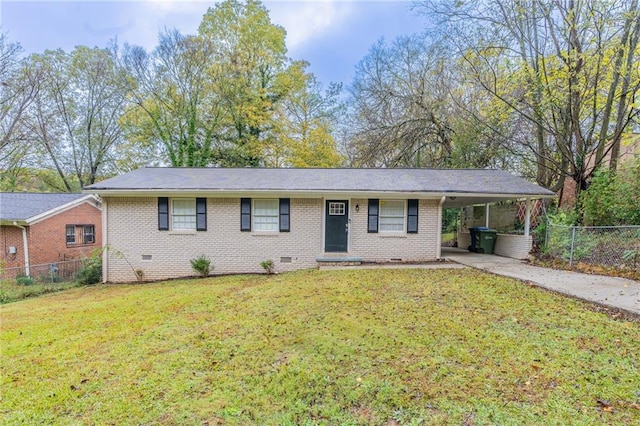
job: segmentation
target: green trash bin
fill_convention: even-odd
[[[477,229],[477,245],[479,253],[492,254],[497,236],[497,230],[484,228],[486,229]]]

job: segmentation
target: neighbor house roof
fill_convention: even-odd
[[[467,205],[470,198],[479,199],[490,195],[497,199],[553,197],[554,193],[528,181],[500,170],[455,169],[358,169],[336,168],[331,169],[265,168],[143,168],[85,187],[85,191],[102,195],[127,196],[147,194],[170,194],[237,195],[259,193],[274,195],[285,194],[304,196],[317,196],[320,192],[324,196],[343,195],[372,197],[390,195],[404,196],[411,194],[427,197],[437,197],[448,196],[452,202],[459,196],[467,196]]]
[[[13,193],[5,192],[0,192],[0,222],[10,224],[14,222],[25,224],[32,223],[46,216],[65,210],[88,200],[97,200],[93,196],[80,193],[39,193],[17,192]]]

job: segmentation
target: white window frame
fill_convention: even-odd
[[[406,200],[380,200],[379,205],[378,227],[380,233],[405,233],[406,231],[407,204]],[[384,229],[385,224],[383,223],[385,219],[402,219],[402,229]],[[401,204],[402,206],[402,215],[387,213],[385,215],[384,209],[387,203],[392,203],[396,205]]]
[[[257,232],[279,232],[280,228],[279,221],[280,211],[280,206],[279,199],[252,199],[252,229]],[[257,214],[258,209],[267,210],[264,204],[273,203],[274,206],[269,207],[269,212]],[[261,203],[264,206],[259,206]]]
[[[87,225],[82,225],[83,234],[82,238],[83,242],[83,244],[94,244],[95,242],[95,225],[91,224],[85,224]],[[90,240],[89,241],[88,236],[92,236]],[[90,231],[92,232],[87,232],[88,229],[92,230]]]
[[[172,198],[171,200],[170,217],[171,229],[178,231],[195,231],[197,226],[196,203],[196,198]],[[192,208],[192,212],[176,214],[175,210],[175,206],[176,202],[187,202],[185,201],[191,202],[193,207]],[[188,221],[180,222],[176,223],[176,218],[192,218]]]
[[[329,202],[329,215],[332,216],[344,216],[346,213],[346,203],[344,202]]]

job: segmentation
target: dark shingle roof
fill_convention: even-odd
[[[242,192],[266,191],[337,192],[402,192],[488,194],[513,194],[525,196],[554,196],[552,192],[525,180],[500,170],[442,169],[304,169],[282,168],[273,169],[257,168],[143,168],[85,187],[85,192],[94,192],[107,195],[108,192],[171,191],[219,191]]]
[[[18,193],[14,193],[0,192],[0,220],[26,220],[33,217],[87,196],[86,194],[79,193],[26,193],[22,192]]]

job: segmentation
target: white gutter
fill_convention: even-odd
[[[374,198],[405,199],[409,198],[428,199],[438,199],[442,196],[460,198],[489,198],[508,199],[543,198],[556,198],[556,194],[516,193],[478,193],[456,192],[443,193],[442,191],[388,191],[309,189],[304,190],[276,189],[231,189],[165,188],[163,189],[91,189],[82,191],[86,193],[96,194],[102,197],[140,197],[147,196],[154,197],[159,196],[178,197],[193,196],[228,197],[233,198],[259,196],[266,196],[300,198]],[[482,201],[477,204],[484,204]]]
[[[16,227],[22,229],[23,245],[24,249],[25,271],[26,276],[30,276],[30,268],[29,251],[28,244],[27,231],[26,227],[19,225],[15,220],[12,224]]]
[[[441,247],[442,227],[442,218],[443,216],[442,211],[442,207],[446,199],[446,196],[442,196],[438,206],[438,211],[437,230],[436,253],[436,259],[441,259]]]

